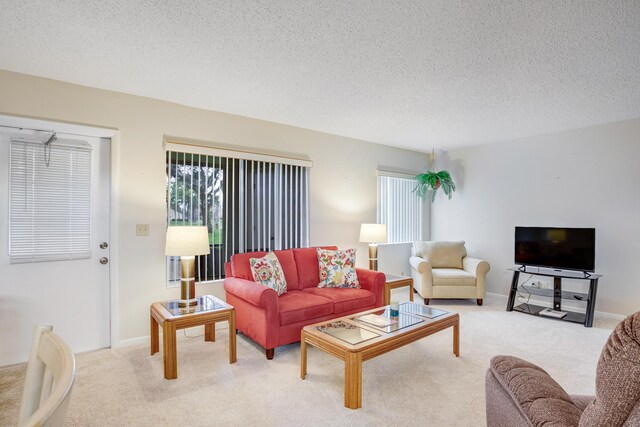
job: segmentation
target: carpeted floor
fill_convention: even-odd
[[[312,347],[308,355],[308,376],[304,381],[299,378],[299,343],[277,348],[274,360],[266,360],[262,349],[243,336],[238,336],[238,362],[228,365],[227,331],[218,330],[216,343],[205,343],[202,338],[186,338],[179,331],[178,348],[178,380],[163,380],[162,352],[150,357],[148,344],[116,349],[108,349],[77,355],[78,373],[67,418],[67,426],[177,426],[181,425],[284,426],[315,426],[328,425],[351,426],[415,425],[428,426],[485,426],[484,377],[490,358],[498,354],[512,354],[543,366],[569,393],[590,394],[594,392],[595,368],[602,347],[618,320],[596,318],[593,328],[505,311],[505,301],[488,298],[483,307],[477,307],[473,301],[436,301],[433,306],[459,312],[461,316],[461,358],[452,356],[452,330],[445,331],[363,363],[363,408],[351,411],[343,406],[344,365],[339,360]],[[15,425],[21,394],[25,365],[0,368],[0,426]],[[408,295],[400,291],[396,295],[404,300]]]

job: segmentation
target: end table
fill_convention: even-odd
[[[205,295],[197,298],[197,305],[190,307],[179,307],[177,300],[153,303],[150,307],[151,341],[151,356],[159,351],[159,326],[162,326],[163,332],[164,378],[169,379],[177,379],[176,330],[197,326],[204,325],[205,329],[204,337],[205,341],[215,341],[215,322],[228,321],[229,325],[229,363],[236,363],[236,336],[235,313],[234,307],[211,295]]]
[[[384,294],[384,305],[390,305],[390,298],[391,290],[394,289],[407,286],[409,287],[409,298],[412,303],[413,301],[413,295],[414,291],[413,286],[413,278],[404,276],[389,274],[385,273],[386,279]]]

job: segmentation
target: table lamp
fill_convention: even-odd
[[[378,265],[378,258],[377,253],[378,247],[378,243],[383,243],[387,241],[387,230],[385,224],[361,224],[360,235],[359,241],[365,243],[369,243],[369,269],[377,271]]]
[[[181,298],[179,302],[179,307],[195,306],[197,303],[195,296],[195,256],[210,254],[209,237],[207,226],[170,226],[167,228],[165,252],[165,256],[180,256],[181,274]]]

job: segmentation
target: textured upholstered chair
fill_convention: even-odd
[[[424,302],[427,306],[432,298],[459,299],[476,299],[478,305],[482,305],[485,292],[485,279],[490,267],[488,262],[479,259],[468,257],[463,241],[427,241],[425,242],[414,242],[410,262],[414,288],[424,299]]]
[[[597,366],[595,396],[569,395],[541,368],[533,364],[512,356],[497,356],[492,359],[486,375],[486,413],[488,426],[507,426],[511,427],[526,426],[580,426],[623,427],[640,426],[640,311],[628,317],[615,328],[603,350]]]

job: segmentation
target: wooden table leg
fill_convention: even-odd
[[[453,352],[456,357],[459,357],[460,353],[459,344],[459,321],[454,324],[453,329]]]
[[[304,380],[306,376],[307,372],[307,344],[305,340],[304,330],[302,333],[301,341],[300,354],[300,377]]]
[[[390,285],[389,283],[385,283],[384,294],[384,305],[389,305],[390,303],[390,294],[391,292]]]
[[[414,300],[414,291],[413,280],[411,280],[409,287],[410,297],[410,301],[413,302]]]
[[[159,351],[159,327],[158,323],[154,317],[150,314],[150,345],[151,347],[150,352],[152,356]]]
[[[237,359],[236,350],[236,316],[235,311],[232,311],[228,321],[229,325],[229,364],[235,363]]]
[[[205,341],[211,342],[215,342],[216,337],[215,334],[215,323],[209,323],[205,324],[205,332],[204,337]]]
[[[356,409],[361,408],[362,404],[362,354],[358,352],[347,352],[345,359],[345,407],[352,409]]]
[[[177,364],[176,341],[176,330],[174,322],[165,321],[163,324],[163,343],[164,365],[164,375],[166,379],[173,379],[177,378]]]

